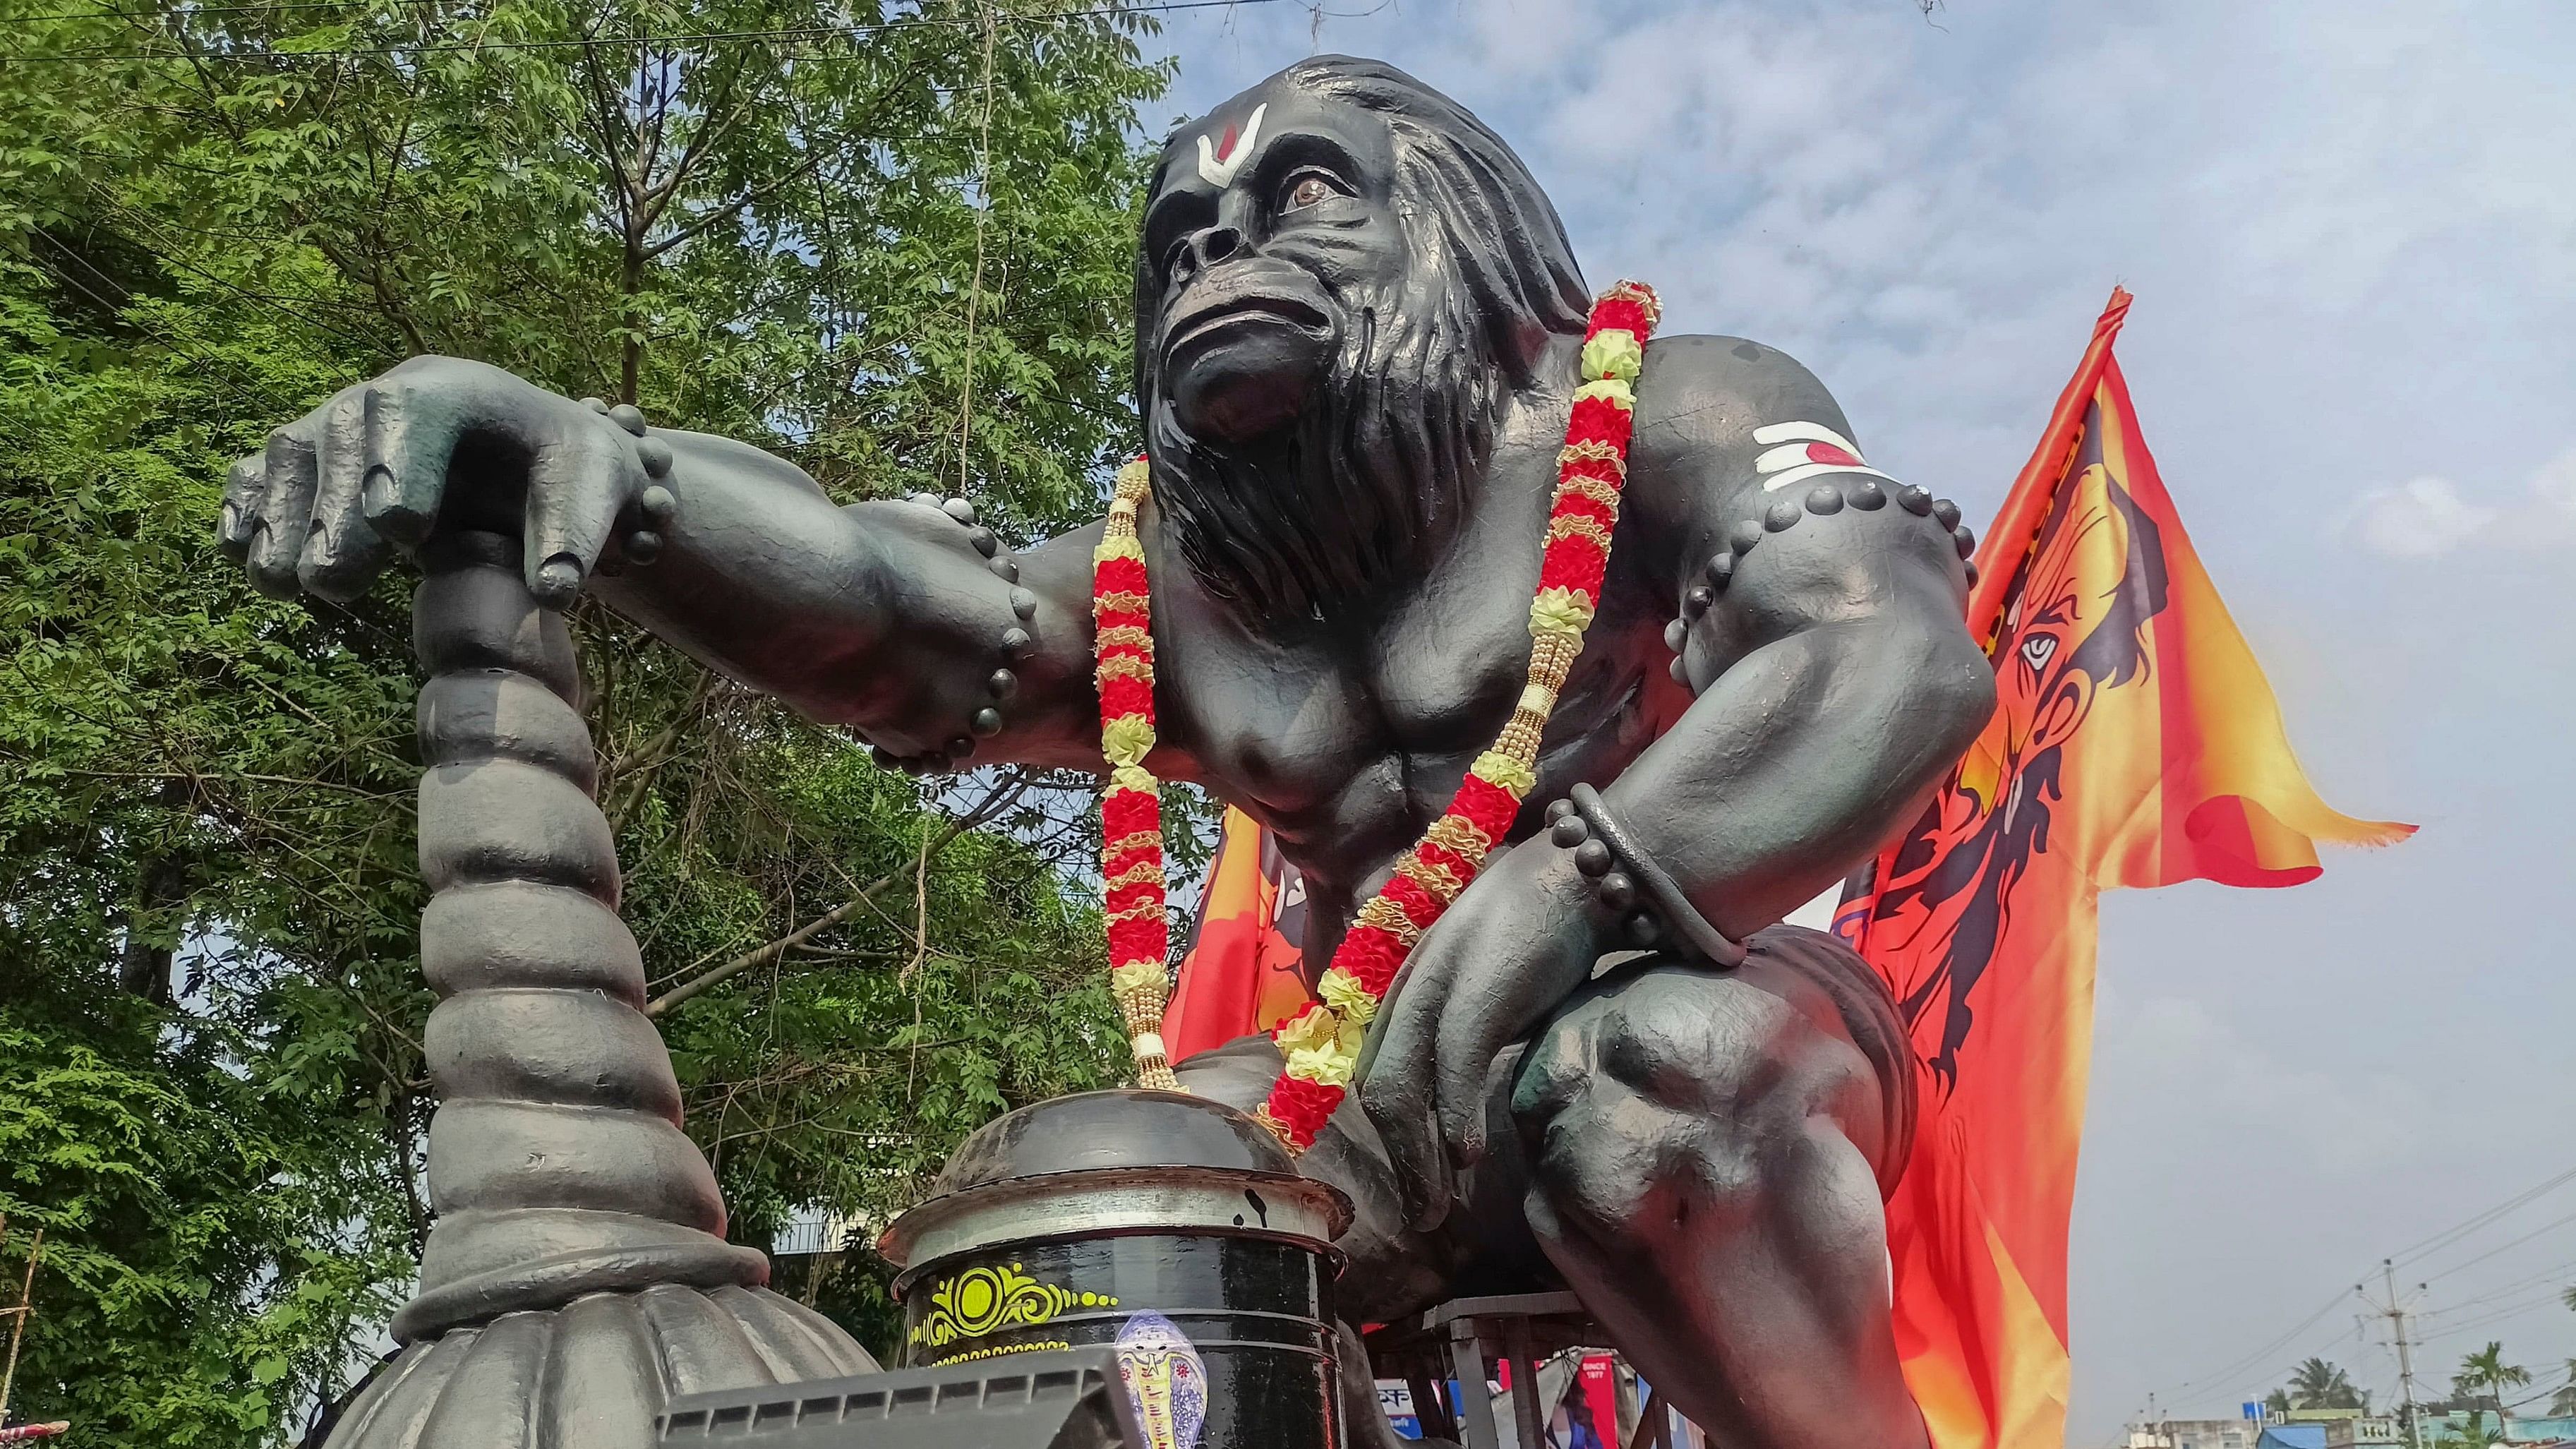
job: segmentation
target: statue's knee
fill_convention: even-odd
[[[1768,1043],[1782,1005],[1777,999],[1708,973],[1676,968],[1649,972],[1580,998],[1540,1033],[1516,1082],[1511,1107],[1546,1214],[1560,1233],[1594,1236],[1632,1233],[1650,1220],[1734,1212],[1748,1207],[1761,1185],[1762,1143],[1778,1140],[1796,1095]]]

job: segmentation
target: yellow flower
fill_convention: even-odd
[[[1588,628],[1594,617],[1594,606],[1588,596],[1578,591],[1560,586],[1539,590],[1531,605],[1529,629],[1534,636],[1552,633],[1580,637]]]
[[[1642,360],[1642,348],[1636,334],[1624,329],[1604,329],[1585,342],[1581,356],[1581,374],[1587,381],[1609,377],[1632,380],[1639,376]]]
[[[1283,1051],[1309,1050],[1335,1041],[1341,1024],[1330,1007],[1316,1003],[1310,1006],[1299,1016],[1277,1029],[1274,1036]]]
[[[1508,792],[1516,799],[1525,797],[1538,781],[1530,766],[1511,756],[1498,751],[1487,751],[1476,759],[1469,772]]]
[[[1286,1074],[1323,1085],[1348,1087],[1354,1074],[1357,1056],[1355,1047],[1347,1048],[1336,1042],[1318,1048],[1288,1052]]]
[[[1596,398],[1608,401],[1622,411],[1633,411],[1634,402],[1632,390],[1626,381],[1617,377],[1606,377],[1584,383],[1575,390],[1576,399]]]
[[[1105,563],[1113,559],[1124,558],[1143,561],[1144,554],[1141,542],[1133,536],[1106,537],[1093,550],[1094,565]]]
[[[1277,1038],[1285,1054],[1287,1074],[1326,1085],[1347,1086],[1351,1081],[1364,1035],[1363,1024],[1339,1019],[1330,1008],[1314,1006],[1279,1032]]]
[[[1113,996],[1126,996],[1134,993],[1150,991],[1159,992],[1165,984],[1166,976],[1163,963],[1150,960],[1140,960],[1124,963],[1114,968],[1111,974]]]
[[[1157,742],[1153,724],[1141,714],[1121,715],[1103,726],[1102,745],[1104,754],[1115,766],[1138,766]]]
[[[1339,968],[1328,969],[1319,981],[1318,992],[1323,1001],[1346,1021],[1362,1027],[1374,1018],[1379,1005],[1355,977]]]
[[[1154,776],[1134,763],[1116,764],[1111,773],[1112,788],[1130,790],[1158,796],[1159,786]]]

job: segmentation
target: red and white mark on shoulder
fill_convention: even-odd
[[[1253,151],[1266,109],[1266,102],[1256,107],[1239,130],[1232,122],[1227,123],[1220,140],[1212,144],[1209,135],[1202,134],[1196,138],[1198,175],[1210,185],[1222,189],[1229,186],[1244,162]]]
[[[1764,491],[1775,491],[1826,474],[1855,473],[1897,482],[1892,476],[1867,465],[1855,443],[1835,430],[1814,422],[1794,421],[1762,425],[1753,430],[1753,440],[1766,448],[1756,459],[1757,473],[1762,476]]]

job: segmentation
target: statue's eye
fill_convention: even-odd
[[[1288,191],[1281,208],[1283,213],[1293,213],[1316,205],[1337,194],[1337,190],[1322,176],[1310,172],[1295,179]]]

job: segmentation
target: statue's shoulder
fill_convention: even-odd
[[[1748,464],[1762,448],[1755,431],[1784,424],[1810,423],[1848,436],[1850,430],[1830,393],[1809,369],[1781,350],[1743,338],[1715,335],[1682,335],[1656,338],[1648,349],[1638,386],[1634,462],[1650,468],[1733,471],[1731,464]]]

